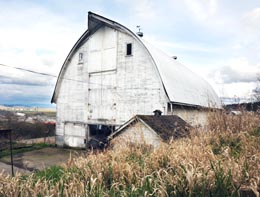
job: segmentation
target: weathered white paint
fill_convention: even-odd
[[[76,123],[65,122],[64,125],[64,141],[65,145],[67,145],[71,147],[79,147],[84,148],[85,146],[84,140],[86,135],[86,125],[82,124]]]
[[[130,144],[144,144],[153,146],[155,148],[159,147],[162,142],[162,139],[158,136],[159,135],[141,122],[138,121],[125,128],[121,131],[120,135],[114,138],[111,142],[115,148],[127,146]]]
[[[76,125],[69,126],[64,124],[67,122],[75,123],[80,122],[86,124],[121,125],[136,114],[150,115],[155,109],[159,109],[165,114],[167,114],[167,103],[171,102],[208,107],[216,105],[218,107],[218,99],[214,92],[208,84],[186,68],[181,65],[171,58],[151,46],[122,25],[97,15],[89,13],[89,30],[85,32],[70,52],[62,68],[57,82],[52,101],[57,103],[57,112],[56,141],[58,145],[81,146],[84,136],[74,136]],[[195,117],[199,114],[198,111],[186,110],[175,110],[175,114],[179,115],[188,122],[195,121]],[[126,56],[126,43],[132,43],[132,55]],[[198,117],[198,122],[204,121],[203,115]],[[79,53],[84,54],[82,59],[79,63]],[[76,128],[84,130],[82,125],[82,128]]]
[[[72,57],[64,73],[57,99],[57,124],[56,133],[59,137],[58,144],[62,145],[62,137],[65,144],[71,146],[82,146],[84,134],[82,138],[74,136],[75,130],[79,128],[74,125],[70,126],[63,125],[66,121],[75,122],[82,122],[92,124],[107,124],[120,125],[136,114],[152,114],[153,110],[158,109],[164,111],[168,100],[163,88],[159,75],[151,58],[141,44],[134,38],[129,35],[113,29],[104,25],[84,43]],[[132,43],[133,47],[133,56],[126,56],[126,43]],[[83,64],[78,64],[78,54],[83,52]],[[66,135],[63,134],[65,129]],[[111,57],[111,62],[108,61]]]
[[[175,115],[177,115],[187,122],[188,123],[193,126],[203,126],[201,127],[206,128],[207,124],[208,114],[208,110],[200,110],[192,109],[194,110],[188,109],[174,109],[173,113],[170,114]]]

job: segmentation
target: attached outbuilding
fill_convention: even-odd
[[[163,142],[168,142],[180,138],[189,136],[190,132],[191,126],[178,116],[174,115],[136,115],[124,124],[113,133],[108,138],[115,147],[134,145],[143,144],[157,148]]]
[[[99,15],[89,12],[88,15],[88,29],[79,39],[73,47],[65,60],[60,72],[53,95],[51,103],[56,103],[57,110],[56,143],[61,146],[64,145],[75,147],[85,147],[91,139],[104,135],[108,136],[132,117],[137,114],[150,115],[156,109],[161,110],[164,115],[178,115],[183,119],[192,125],[205,124],[206,118],[205,109],[214,108],[218,108],[221,106],[218,96],[207,82],[180,63],[174,58],[167,55],[124,26],[116,22]]]

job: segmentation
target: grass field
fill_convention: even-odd
[[[27,175],[18,175],[14,177],[0,175],[0,196],[255,196],[259,195],[260,189],[260,119],[259,115],[251,113],[244,113],[240,116],[230,116],[223,112],[216,112],[209,115],[209,131],[198,130],[193,130],[190,137],[174,141],[169,144],[161,144],[161,147],[155,150],[150,150],[144,145],[119,149],[115,150],[110,149],[99,153],[91,153],[75,158],[71,158],[62,166],[55,166]]]
[[[38,114],[42,115],[46,115],[46,116],[55,118],[56,116],[56,111],[49,111],[51,110],[47,111],[48,110],[44,111],[23,111],[23,113],[24,113],[28,116],[40,115]]]
[[[21,144],[13,143],[13,148],[12,152],[14,155],[17,154],[27,152],[34,150],[41,149],[41,148],[50,147],[54,146],[55,145],[44,143],[40,143],[28,145],[26,144]],[[9,156],[11,154],[9,146],[8,148],[0,151],[0,160],[2,157]]]

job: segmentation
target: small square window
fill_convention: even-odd
[[[83,64],[83,53],[81,52],[80,51],[79,56],[78,63],[81,64]]]
[[[126,46],[126,55],[128,56],[132,55],[132,43],[128,43]]]

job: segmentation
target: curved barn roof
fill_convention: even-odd
[[[174,59],[163,52],[156,48],[146,41],[135,34],[127,28],[120,24],[114,21],[108,19],[96,14],[89,12],[88,17],[88,29],[80,38],[72,48],[63,65],[58,78],[54,92],[51,102],[56,102],[57,95],[59,91],[61,80],[67,65],[73,55],[86,39],[95,32],[98,28],[104,24],[111,27],[123,32],[127,33],[136,38],[138,42],[144,46],[148,51],[156,66],[159,72],[161,79],[163,85],[170,101],[177,104],[188,105],[192,105],[206,107],[213,107],[218,108],[221,106],[220,101],[214,90],[212,88],[207,82]]]
[[[218,97],[213,89],[205,80],[171,57],[155,47],[146,41],[142,39],[142,41],[150,53],[155,62],[158,69],[169,98],[173,102],[183,104],[188,104],[201,106],[206,107],[213,107],[220,108],[220,102]]]

